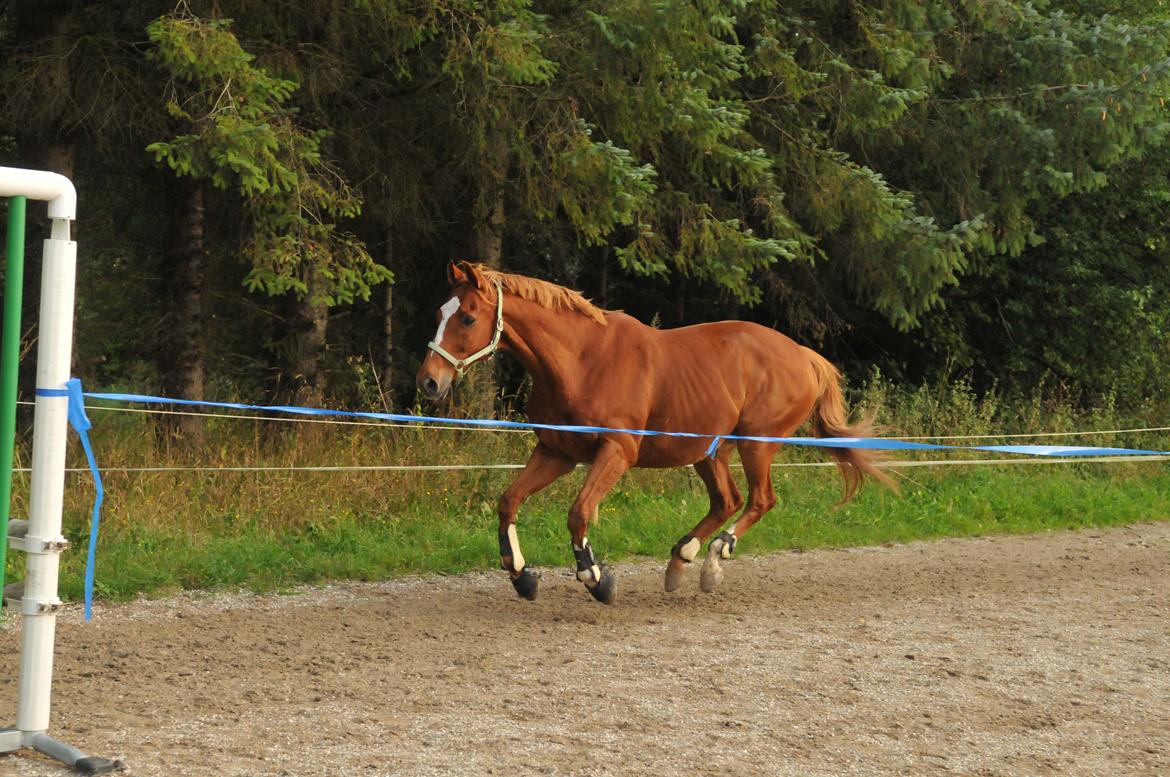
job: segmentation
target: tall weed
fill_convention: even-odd
[[[429,570],[453,571],[495,565],[496,500],[517,473],[513,470],[398,471],[342,469],[348,467],[522,464],[534,442],[532,434],[399,426],[208,417],[202,445],[194,446],[161,437],[153,414],[94,408],[92,437],[106,485],[98,591],[114,598],[187,587],[248,586],[262,588],[336,577],[367,578]],[[840,486],[832,469],[776,469],[774,478],[782,507],[753,533],[753,548],[803,547],[1050,526],[1048,514],[1064,503],[1063,526],[1085,521],[1076,504],[1095,504],[1101,493],[1131,504],[1102,516],[1099,521],[1163,517],[1165,467],[1156,464],[1070,466],[913,470],[900,499],[870,487],[855,505],[834,512]],[[1121,417],[1111,397],[1092,408],[1076,407],[1055,391],[1040,389],[1028,397],[976,392],[966,383],[897,387],[876,371],[850,395],[858,414],[873,413],[887,436],[909,437],[1095,431],[1162,425],[1157,418]],[[707,511],[706,490],[690,468],[671,470],[636,470],[626,475],[603,504],[594,544],[614,554],[662,554]],[[536,563],[562,563],[566,553],[565,514],[583,480],[580,467],[521,508],[525,554]],[[86,543],[93,484],[87,472],[68,475],[65,532],[77,548]],[[1170,449],[1170,434],[1122,433],[1025,441]],[[84,554],[74,552],[64,561],[65,590],[77,593]],[[779,461],[805,463],[827,460],[821,451],[793,446],[782,450]],[[13,516],[20,516],[27,507],[28,476],[16,477]],[[897,458],[973,458],[981,454],[931,452]],[[71,467],[84,467],[82,452],[74,441],[69,458]],[[9,554],[10,576],[21,577],[19,554]],[[175,471],[124,471],[135,468],[171,468]],[[17,462],[28,462],[27,449],[20,450]]]

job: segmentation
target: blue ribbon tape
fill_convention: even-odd
[[[707,458],[715,459],[720,444],[724,438],[723,436],[715,436],[709,446],[706,453]]]
[[[100,512],[104,499],[104,486],[87,431],[93,427],[85,412],[82,387],[80,380],[71,377],[66,383],[64,388],[37,388],[34,395],[44,397],[64,397],[68,398],[67,419],[80,438],[95,484],[95,499],[92,512],[91,525],[84,579],[84,612],[86,621],[92,620],[92,601],[93,597],[96,551],[100,522]]]
[[[885,438],[833,438],[781,437],[683,432],[478,419],[462,419],[389,413],[336,410],[280,405],[264,405],[179,399],[137,394],[83,392],[80,381],[74,378],[67,381],[64,388],[36,388],[35,395],[45,397],[68,397],[68,421],[78,433],[95,481],[95,495],[85,573],[85,619],[91,620],[95,558],[104,488],[88,435],[92,425],[85,413],[84,398],[127,403],[193,406],[339,418],[355,418],[405,423],[421,423],[497,429],[539,430],[594,434],[624,434],[647,437],[655,436],[712,439],[706,454],[713,457],[724,440],[741,440],[827,448],[849,448],[892,451],[901,450],[965,450],[1047,457],[1091,457],[1117,455],[1170,455],[1170,452],[1142,449],[1086,446],[1030,445],[995,445],[965,446],[915,442]]]
[[[837,438],[781,437],[667,431],[482,419],[462,419],[389,413],[320,409],[297,406],[265,405],[178,399],[136,394],[85,392],[84,397],[117,402],[195,406],[291,414],[296,415],[368,419],[404,423],[420,423],[502,429],[540,430],[595,434],[625,434],[637,436],[665,436],[670,437],[712,439],[710,450],[726,440],[743,440],[828,448],[852,448],[874,450],[966,450],[1038,456],[1067,457],[1121,455],[1170,455],[1168,451],[1084,446],[1025,445],[1000,445],[966,446],[913,442],[887,438]]]
[[[91,619],[97,544],[100,524],[100,513],[104,498],[104,486],[87,431],[93,426],[85,414],[83,394],[80,380],[73,378],[65,383],[69,394],[68,418],[70,423],[79,435],[89,466],[93,474],[95,486],[95,500],[93,506],[84,580],[84,614],[86,622]]]

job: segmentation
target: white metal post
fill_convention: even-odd
[[[43,731],[48,729],[56,610],[60,604],[58,593],[59,554],[65,543],[61,533],[67,436],[68,399],[64,396],[37,396],[35,405],[29,523],[24,545],[28,555],[22,612],[24,620],[17,728],[23,731]],[[70,376],[76,263],[76,243],[69,239],[69,221],[54,218],[51,238],[44,243],[36,386],[42,389],[61,389]]]
[[[89,757],[76,748],[52,738],[46,732],[49,727],[56,613],[61,603],[58,597],[59,553],[69,545],[61,534],[69,401],[62,390],[70,376],[72,345],[77,245],[71,240],[70,225],[75,218],[76,193],[70,180],[54,173],[0,167],[0,197],[20,196],[47,201],[52,226],[49,239],[44,241],[37,363],[32,462],[28,522],[10,522],[9,536],[0,539],[27,553],[27,569],[21,606],[23,618],[17,718],[15,728],[0,730],[0,753],[30,746],[88,775],[114,770],[119,764],[104,758]],[[24,524],[23,533],[15,531],[12,524]]]

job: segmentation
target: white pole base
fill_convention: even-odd
[[[72,768],[80,774],[89,775],[106,774],[122,767],[120,762],[104,758],[87,756],[83,752],[72,746],[54,739],[43,732],[27,732],[11,728],[0,730],[0,753],[10,753],[25,747],[29,747]]]

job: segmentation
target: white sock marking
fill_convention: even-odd
[[[516,528],[514,524],[510,524],[507,530],[507,534],[512,556],[512,564],[514,571],[519,572],[525,567],[525,560],[520,549]]]
[[[591,588],[595,586],[600,582],[601,576],[601,570],[597,564],[593,563],[589,569],[577,571],[576,575],[579,581],[583,582],[587,588]],[[583,537],[581,546],[573,545],[574,549],[578,551],[582,551],[589,547],[589,542],[587,537]]]
[[[577,571],[577,578],[589,588],[596,586],[600,582],[601,576],[601,571],[595,563],[590,569],[586,570]]]

